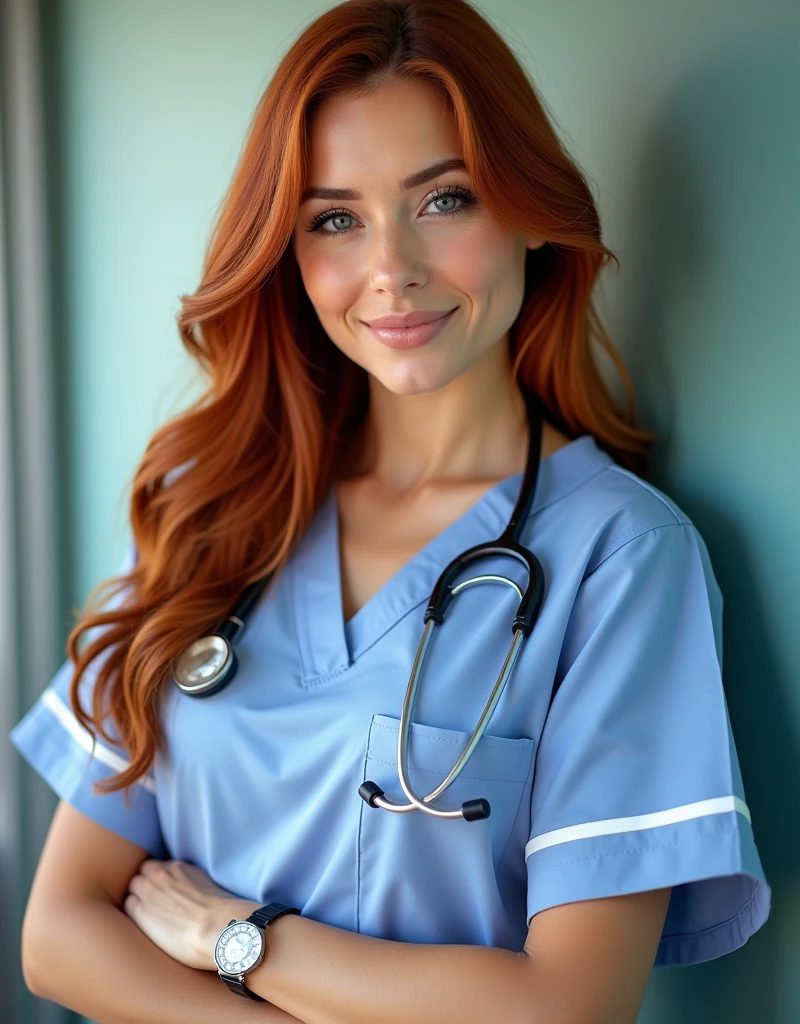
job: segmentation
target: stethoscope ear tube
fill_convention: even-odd
[[[522,595],[519,607],[512,624],[512,631],[521,630],[528,636],[541,608],[544,595],[544,574],[540,562],[532,552],[504,534],[499,540],[490,544],[479,544],[458,555],[445,569],[436,584],[425,613],[424,622],[433,621],[440,625],[443,621],[450,603],[461,586],[453,587],[452,582],[465,568],[475,561],[490,556],[500,555],[514,558],[526,567],[528,574],[528,585]],[[506,580],[505,576],[496,578]]]
[[[460,809],[442,810],[430,806],[457,778],[474,752],[504,691],[527,634],[521,628],[515,631],[511,645],[494,686],[476,726],[464,749],[443,781],[427,795],[420,797],[413,789],[409,774],[409,741],[413,710],[424,660],[434,630],[438,624],[433,617],[426,622],[409,681],[401,714],[397,752],[397,765],[400,784],[408,803],[403,804],[390,800],[376,783],[366,779],[359,788],[359,793],[369,806],[402,813],[419,810],[437,817],[448,818],[462,817],[469,821],[480,820],[490,815],[490,804],[483,798],[464,802]],[[503,582],[519,593],[519,588],[514,581],[495,574],[476,577],[463,582],[453,589],[453,595],[472,584],[482,582]]]
[[[357,791],[369,806],[400,813],[418,810],[442,818],[463,818],[469,821],[482,820],[490,815],[489,801],[481,798],[464,802],[460,809],[442,810],[430,806],[457,778],[474,752],[504,691],[525,639],[530,635],[541,608],[544,595],[544,571],[534,553],[520,544],[520,536],[532,508],[538,475],[541,447],[542,407],[537,395],[525,394],[529,427],[528,457],[518,500],[503,534],[495,541],[476,545],[454,558],[437,580],[424,615],[424,630],[410,676],[402,710],[398,737],[397,764],[400,785],[408,803],[391,801],[374,781],[365,780]],[[504,663],[478,722],[464,749],[443,781],[423,798],[413,790],[409,775],[409,741],[414,705],[424,660],[434,628],[442,624],[452,599],[467,586],[484,582],[502,582],[517,591],[520,602],[512,624],[513,638]],[[523,593],[512,579],[494,574],[484,574],[454,585],[457,576],[478,560],[499,555],[513,558],[524,565],[528,572],[528,585]]]
[[[372,781],[365,781],[359,788],[358,793],[369,806],[380,809],[407,811],[416,809],[415,805],[396,805],[386,799],[384,791]],[[491,810],[489,802],[484,797],[463,802],[460,812],[453,812],[450,816],[462,816],[466,821],[481,820],[489,817]]]

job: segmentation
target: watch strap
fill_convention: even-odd
[[[298,909],[279,903],[271,903],[256,909],[246,920],[264,929],[277,918],[285,913],[300,914]]]
[[[229,975],[222,972],[218,971],[219,976],[229,989],[235,994],[258,1001],[266,1001],[265,999],[249,989],[244,985],[243,975]]]

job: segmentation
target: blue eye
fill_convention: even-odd
[[[334,210],[318,215],[311,223],[308,229],[310,231],[319,231],[324,223],[328,221],[333,221],[339,218],[353,218],[346,210]],[[330,230],[322,233],[335,234],[347,233],[345,232],[351,229],[346,227],[342,230]]]
[[[459,199],[459,205],[447,210],[438,210],[435,215],[446,217],[455,216],[461,213],[478,202],[477,198],[471,190],[462,186],[449,186],[442,189],[438,189],[427,198],[425,205],[445,199]],[[352,227],[346,227],[340,230],[327,230],[321,231],[323,225],[338,218],[346,218],[355,219],[351,213],[343,208],[325,211],[316,215],[305,230],[311,232],[319,232],[330,235],[342,235],[351,231]]]

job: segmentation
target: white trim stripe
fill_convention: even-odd
[[[92,739],[75,717],[72,711],[53,690],[46,690],[42,695],[42,702],[50,710],[72,738],[88,753],[93,756],[99,761],[117,772],[121,772],[129,767],[130,762],[99,742],[92,749]],[[148,776],[138,782],[151,793],[155,793],[155,784],[152,776]]]
[[[735,811],[743,815],[749,823],[751,819],[746,803],[739,797],[732,795],[699,801],[665,810],[641,815],[594,821],[570,826],[551,831],[533,838],[526,844],[525,859],[546,848],[568,842],[608,835],[624,833],[665,826],[705,816]]]

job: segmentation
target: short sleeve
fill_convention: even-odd
[[[154,857],[163,858],[167,855],[157,812],[154,781],[151,775],[134,784],[128,792],[97,793],[93,791],[93,783],[116,774],[128,766],[129,758],[110,721],[104,725],[116,743],[110,744],[99,738],[92,749],[92,737],[77,720],[70,705],[69,692],[74,665],[68,658],[60,667],[37,701],[10,733],[11,742],[58,796],[95,821],[145,849]],[[100,663],[96,660],[87,667],[81,681],[83,707],[90,706],[91,689],[97,677]],[[119,572],[124,574],[135,562],[135,548],[131,545]]]
[[[530,841],[526,845],[529,920],[542,909],[565,903],[673,886],[655,966],[684,965],[712,959],[739,947],[766,921],[772,897],[756,850],[721,679],[721,597],[703,541],[692,523],[676,522],[645,531],[608,554],[582,581],[571,613],[558,667],[558,689],[545,723],[536,760],[532,797]]]

